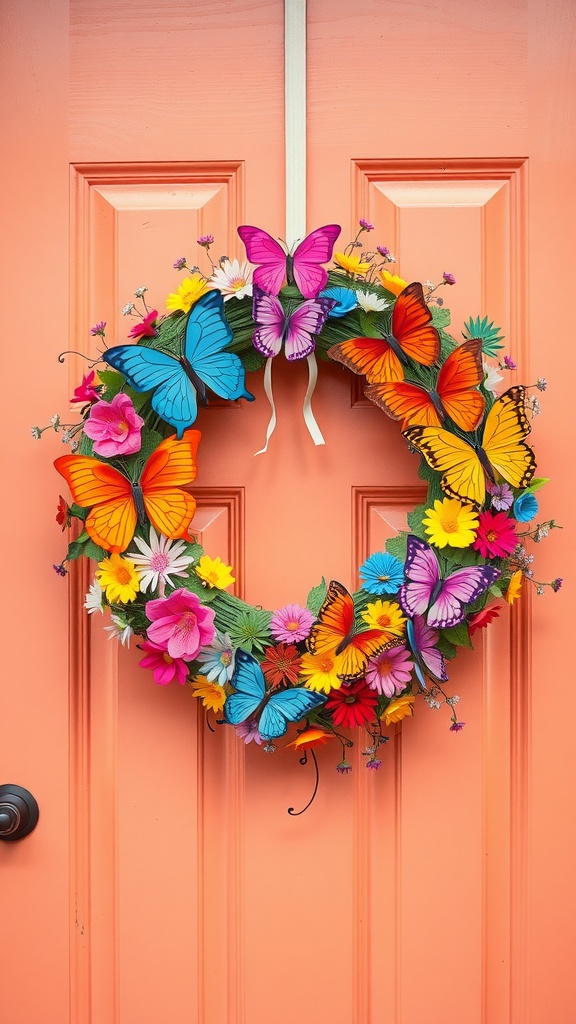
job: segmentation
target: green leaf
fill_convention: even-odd
[[[109,552],[99,546],[90,539],[89,538],[84,547],[84,554],[86,557],[98,562],[109,556]]]
[[[455,646],[466,647],[472,648],[472,644],[467,626],[465,622],[463,622],[458,625],[444,630],[442,634],[444,639]]]
[[[306,607],[313,615],[317,616],[325,600],[327,591],[327,585],[323,576],[321,583],[310,590],[306,602]]]
[[[437,329],[444,329],[451,325],[451,314],[449,309],[445,306],[440,307],[433,302],[429,308],[432,315],[432,320],[433,326]]]
[[[80,520],[85,521],[89,513],[90,509],[88,508],[84,508],[73,503],[70,507],[70,514],[74,517]]]
[[[529,493],[533,493],[537,491],[543,487],[547,483],[548,483],[550,478],[533,478],[530,485],[525,491]]]
[[[246,372],[258,372],[265,363],[265,357],[260,354],[254,347],[242,354],[242,361]]]
[[[358,309],[357,313],[363,336],[368,337],[381,337],[375,317],[361,309]]]
[[[98,377],[105,386],[105,390],[102,396],[104,400],[109,402],[118,394],[122,391],[125,381],[123,375],[116,371],[111,369],[98,371]]]
[[[479,316],[475,319],[471,318],[465,323],[462,335],[465,340],[478,339],[482,340],[482,349],[484,354],[492,358],[497,358],[497,352],[504,347],[501,343],[504,339],[504,335],[500,334],[500,328],[495,326],[493,322],[488,323],[488,317],[484,316],[481,320]]]
[[[428,503],[424,503],[415,507],[407,516],[407,521],[411,532],[421,539],[426,539],[426,535],[422,520],[430,506]]]
[[[405,531],[401,531],[397,535],[387,539],[385,543],[386,551],[391,555],[397,558],[400,562],[404,563],[406,558],[407,548],[407,539],[408,535]]]
[[[84,531],[78,538],[70,543],[68,547],[67,560],[70,561],[75,560],[81,557],[85,554],[85,548],[90,539],[86,531]]]
[[[436,644],[437,647],[447,660],[451,660],[456,656],[457,648],[450,641],[446,639],[443,633],[441,633]]]

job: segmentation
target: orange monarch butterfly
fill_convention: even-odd
[[[118,553],[124,551],[132,540],[138,521],[148,518],[157,531],[170,539],[185,537],[196,509],[196,500],[184,488],[194,481],[197,471],[196,454],[201,435],[197,429],[187,429],[179,442],[174,435],[163,441],[149,457],[137,482],[133,483],[116,468],[91,456],[75,455],[62,456],[55,461],[55,467],[67,481],[75,504],[91,510],[85,522],[86,530],[93,541],[106,550]]]
[[[307,642],[308,649],[313,654],[333,653],[336,657],[342,655],[342,659],[338,666],[338,676],[345,682],[351,682],[362,677],[368,664],[369,659],[381,653],[384,649],[399,644],[397,639],[390,641],[388,636],[380,629],[370,629],[355,633],[353,598],[343,585],[336,581],[331,581],[328,586],[327,595],[318,616],[318,622],[312,626]]]

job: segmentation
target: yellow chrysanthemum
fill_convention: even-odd
[[[348,255],[344,253],[338,252],[334,254],[334,260],[346,273],[363,276],[370,269],[370,262],[362,262],[361,256]]]
[[[180,310],[184,312],[188,312],[194,303],[209,290],[209,284],[202,274],[195,272],[189,278],[185,278],[179,285],[176,293],[170,293],[167,298],[166,305],[168,310]]]
[[[133,562],[126,558],[121,557],[118,553],[113,553],[109,557],[98,563],[98,569],[95,575],[106,595],[107,600],[112,604],[133,602],[140,588],[140,578]]]
[[[226,693],[223,687],[217,683],[209,682],[205,676],[197,675],[191,683],[194,697],[201,699],[204,707],[218,713],[223,709],[226,699]]]
[[[384,601],[379,599],[374,602],[368,604],[366,610],[362,614],[362,618],[370,627],[383,630],[389,640],[395,636],[401,637],[404,632],[406,619],[397,603],[390,601]]]
[[[232,567],[224,564],[218,556],[214,560],[206,555],[202,555],[195,567],[195,571],[200,578],[211,587],[215,587],[219,589],[224,589],[236,581],[231,574]]]
[[[304,685],[311,690],[328,693],[333,689],[340,689],[342,681],[337,674],[338,668],[341,661],[341,656],[336,656],[334,652],[329,651],[319,654],[306,653],[302,656],[299,674],[304,679]]]
[[[391,275],[387,270],[382,270],[380,273],[381,282],[386,290],[397,296],[407,287],[407,281],[396,275]]]
[[[393,701],[391,701],[385,709],[381,717],[384,721],[386,726],[398,722],[406,716],[413,715],[413,708],[415,697],[412,695],[406,695],[400,697]]]
[[[523,575],[521,570],[517,570],[512,576],[509,583],[505,596],[506,600],[511,606],[520,595],[522,587]]]
[[[442,500],[435,500],[433,509],[427,509],[423,523],[431,544],[441,548],[448,546],[459,548],[465,548],[471,545],[475,539],[478,522],[478,514],[471,505],[463,504],[455,498],[446,498]]]

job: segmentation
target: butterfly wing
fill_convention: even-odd
[[[244,225],[237,228],[238,233],[245,246],[248,258],[251,263],[258,264],[253,275],[254,282],[263,290],[273,295],[277,295],[285,280],[287,257],[285,252],[278,242],[262,229],[248,225]]]
[[[423,615],[426,611],[433,593],[440,579],[440,570],[437,558],[431,547],[422,540],[413,535],[409,535],[407,542],[407,554],[404,568],[405,580],[400,590],[399,597],[401,606],[408,616],[412,618],[417,615]]]
[[[384,383],[367,385],[364,392],[366,396],[395,420],[402,420],[402,429],[406,429],[410,425],[440,426],[441,420],[431,395],[423,387],[404,381],[393,381]]]
[[[483,448],[492,467],[501,477],[514,487],[523,488],[529,485],[536,468],[536,462],[533,450],[523,441],[530,431],[530,426],[525,409],[525,389],[521,386],[514,386],[507,391],[494,403],[487,416],[483,436]]]
[[[406,625],[407,638],[415,660],[415,669],[418,681],[422,689],[428,689],[424,672],[424,668],[434,677],[444,682],[448,679],[443,655],[435,646],[438,640],[438,633],[427,625],[423,615],[417,615],[412,619],[408,619]]]
[[[391,331],[392,335],[406,355],[423,365],[431,366],[438,360],[440,353],[440,337],[432,322],[432,315],[424,300],[422,284],[415,282],[406,287],[399,295],[393,309]]]
[[[286,358],[291,361],[307,357],[315,349],[314,335],[319,334],[335,301],[328,298],[308,299],[300,304],[290,316],[286,327],[285,350]]]
[[[321,227],[311,232],[297,247],[292,258],[292,272],[297,286],[305,299],[310,299],[316,296],[326,286],[328,279],[328,273],[321,264],[328,262],[332,259],[333,248],[341,230],[340,226],[332,224]]]
[[[105,351],[102,357],[104,361],[123,374],[131,387],[139,393],[153,391],[151,402],[153,408],[161,418],[175,428],[180,436],[185,428],[195,421],[197,414],[197,404],[196,391],[179,361],[174,357],[158,350],[134,344],[114,347]]]
[[[440,370],[437,383],[437,392],[443,408],[456,425],[465,431],[474,431],[481,421],[485,407],[485,399],[476,388],[482,382],[484,375],[481,356],[482,352],[481,341],[474,339],[459,346],[448,355]]]
[[[64,455],[55,461],[55,467],[68,483],[74,503],[82,507],[91,509],[85,523],[86,529],[93,542],[108,551],[121,552],[127,548],[134,534],[137,522],[137,512],[129,480],[113,467],[90,456],[76,455]]]
[[[384,338],[357,337],[338,343],[328,348],[328,355],[333,359],[340,362],[356,374],[365,375],[369,383],[375,383],[387,381],[402,381],[404,377],[402,365],[398,357]]]
[[[478,455],[472,446],[449,431],[442,428],[417,426],[413,426],[402,432],[409,443],[421,453],[430,467],[442,475],[441,485],[443,490],[452,497],[477,505],[484,504],[486,488],[484,471]]]
[[[196,454],[201,435],[197,429],[187,429],[181,440],[171,437],[164,440],[148,459],[141,476],[140,483],[146,512],[151,522],[159,532],[170,539],[185,537],[195,512],[196,502],[193,496],[185,489],[195,480],[197,472]]]
[[[252,338],[254,346],[259,352],[268,358],[278,355],[281,349],[285,331],[286,319],[285,313],[278,298],[264,291],[256,285],[253,285],[253,318],[258,326],[254,333]]]
[[[207,293],[198,300],[192,308],[187,322],[184,349],[185,359],[194,374],[218,396],[230,400],[245,398],[252,401],[255,397],[245,389],[245,371],[241,359],[234,353],[225,350],[234,337],[225,316],[223,298],[219,291],[214,290]]]
[[[328,587],[326,598],[318,616],[318,621],[311,629],[307,643],[309,649],[314,655],[329,652],[340,657],[338,668],[338,675],[344,682],[351,682],[363,675],[369,659],[382,651],[389,643],[383,631],[375,629],[354,633],[354,606],[352,597],[343,585],[335,581],[331,581]]]
[[[264,676],[260,665],[256,658],[242,649],[238,649],[236,653],[234,672],[230,681],[235,691],[228,696],[224,705],[224,718],[230,725],[238,725],[254,714],[263,700],[266,692]]]
[[[500,575],[500,570],[490,566],[469,566],[455,571],[442,581],[439,592],[431,605],[426,616],[427,624],[433,628],[446,629],[457,625],[464,620],[466,612],[466,605],[472,602],[490,586]]]
[[[274,693],[263,707],[258,726],[258,730],[265,740],[273,739],[284,735],[287,730],[289,723],[298,721],[327,700],[327,696],[302,688],[296,687]]]

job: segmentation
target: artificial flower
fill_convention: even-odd
[[[414,667],[409,651],[403,646],[398,646],[384,651],[375,658],[369,661],[365,675],[366,683],[380,694],[390,697],[403,691],[410,681],[412,671]]]
[[[150,587],[154,592],[160,586],[174,586],[172,576],[184,577],[188,575],[186,569],[194,561],[193,557],[185,554],[187,544],[182,540],[174,541],[157,532],[151,524],[149,532],[149,544],[142,538],[135,536],[133,542],[139,550],[139,554],[128,553],[140,573],[140,590],[145,593]]]
[[[189,278],[185,278],[178,286],[177,291],[168,295],[166,302],[167,309],[172,310],[178,310],[187,313],[195,302],[209,290],[209,284],[205,277],[199,272],[193,272]]]
[[[64,577],[68,574],[68,570],[65,568],[64,563],[59,564],[53,564],[52,568],[56,573],[59,577]]]
[[[118,603],[126,604],[133,601],[140,589],[139,575],[133,561],[116,553],[112,553],[105,559],[98,563],[98,570],[95,576],[105,592],[107,601],[111,604]]]
[[[471,545],[475,538],[476,530],[478,526],[478,515],[474,508],[453,498],[445,498],[441,500],[435,500],[433,509],[427,509],[423,521],[424,528],[432,544],[440,548],[447,546],[458,548],[465,548]]]
[[[528,522],[535,518],[538,513],[539,506],[536,497],[531,492],[525,492],[514,500],[513,511],[514,518],[519,522]]]
[[[90,334],[93,336],[99,336],[104,337],[105,335],[106,322],[102,321],[90,328]]]
[[[483,558],[490,558],[505,557],[513,551],[517,543],[517,538],[515,530],[515,522],[507,516],[505,512],[494,513],[490,511],[480,512],[477,535],[472,547],[480,552]]]
[[[362,308],[364,312],[379,312],[383,311],[389,307],[390,303],[386,300],[371,291],[357,290],[356,294],[358,305]]]
[[[137,338],[146,337],[152,338],[158,334],[153,325],[158,316],[158,310],[151,310],[141,322],[132,327],[127,337],[135,339]]]
[[[487,491],[491,498],[491,505],[498,511],[506,511],[510,509],[514,502],[514,495],[510,485],[506,483],[498,484],[487,483]]]
[[[100,400],[92,405],[88,419],[84,422],[84,433],[94,441],[93,448],[95,453],[106,458],[130,455],[139,451],[141,447],[141,430],[145,423],[144,419],[136,413],[131,399],[126,393],[119,393],[109,402]]]
[[[379,552],[370,556],[360,567],[359,572],[363,587],[367,592],[379,595],[396,593],[404,581],[404,571],[402,563],[396,558],[386,552]]]
[[[334,261],[347,273],[353,275],[358,275],[363,276],[370,268],[370,263],[362,260],[360,256],[351,255],[341,252],[334,253]]]
[[[173,265],[174,269],[179,270],[183,270],[186,265],[187,260],[186,257],[180,257],[175,261]]]
[[[287,747],[291,747],[297,750],[304,750],[313,748],[317,746],[325,745],[329,739],[335,738],[333,733],[328,732],[323,729],[315,727],[309,727],[298,734],[294,740],[286,744]]]
[[[118,640],[122,646],[130,647],[130,640],[133,635],[133,631],[129,623],[121,615],[115,614],[111,614],[110,619],[110,625],[104,627],[104,630],[109,633],[108,640]]]
[[[407,716],[412,716],[414,712],[414,705],[415,697],[409,694],[397,698],[389,703],[382,713],[381,717],[386,726],[398,722],[403,718]]]
[[[71,521],[70,508],[63,497],[60,494],[57,509],[56,518],[56,522],[61,526],[63,531],[70,525]]]
[[[374,770],[378,770],[381,767],[382,763],[381,759],[372,757],[366,762],[366,768]]]
[[[515,361],[509,356],[505,354],[501,367],[506,369],[513,370],[517,368]]]
[[[196,574],[207,584],[211,587],[215,587],[219,589],[224,589],[236,581],[231,574],[232,567],[224,564],[218,556],[214,559],[206,555],[202,555],[195,568]]]
[[[98,400],[100,392],[101,386],[94,384],[96,376],[95,371],[91,370],[89,374],[83,376],[81,384],[76,388],[70,401],[71,404],[78,403],[92,403]]]
[[[484,628],[499,615],[500,609],[499,605],[493,604],[470,616],[467,621],[469,635],[472,636],[475,631],[481,628]]]
[[[308,637],[311,627],[315,620],[315,616],[307,609],[297,604],[289,604],[275,611],[270,622],[270,630],[274,639],[279,641],[299,643]]]
[[[554,592],[557,593],[561,588],[563,584],[563,578],[557,578],[552,581],[550,585]]]
[[[363,218],[360,218],[359,222],[360,228],[364,231],[369,232],[374,230],[374,225],[370,222]]]
[[[370,628],[382,630],[388,639],[397,636],[402,636],[404,632],[406,619],[397,603],[390,601],[383,601],[379,599],[372,603],[368,603],[366,609],[362,614],[362,619],[368,624]]]
[[[216,683],[209,682],[203,675],[197,675],[192,682],[192,688],[194,697],[201,699],[204,707],[217,713],[223,710],[226,699],[226,693],[223,687]]]
[[[449,726],[450,731],[459,732],[465,727],[466,723],[459,721],[455,721]]]
[[[197,244],[200,246],[208,249],[214,242],[214,237],[211,233],[206,235],[204,235],[197,239]]]
[[[252,296],[253,267],[246,261],[241,262],[237,259],[231,260],[222,260],[219,266],[215,267],[210,282],[214,287],[222,293],[225,302],[234,297],[241,299],[247,296]]]
[[[337,764],[336,769],[339,774],[349,774],[352,770],[352,764],[345,759]]]
[[[333,650],[316,654],[305,653],[301,658],[300,675],[304,681],[306,688],[319,692],[328,693],[334,689],[339,689],[343,683],[338,674],[342,659],[342,655],[337,656]]]
[[[358,305],[356,295],[352,289],[341,286],[332,286],[321,291],[319,297],[333,300],[335,304],[328,313],[328,317],[339,318],[344,316]]]
[[[203,649],[197,656],[196,660],[202,664],[202,672],[210,683],[215,681],[222,686],[231,678],[235,665],[235,651],[232,646],[230,638],[227,633],[222,634],[217,631],[209,647]]]
[[[98,579],[94,578],[93,582],[90,586],[89,590],[85,597],[85,601],[84,606],[89,615],[98,612],[104,613],[104,593]]]
[[[381,270],[379,274],[383,287],[389,292],[397,296],[407,287],[407,282],[398,275],[392,275],[386,270]]]
[[[455,285],[457,279],[451,273],[445,272],[443,274],[443,282],[448,285]]]
[[[173,658],[194,659],[201,648],[212,643],[215,634],[214,621],[214,610],[202,604],[196,594],[181,588],[166,597],[148,601],[145,607],[146,614],[150,622],[147,632],[149,639],[168,652]]]
[[[142,668],[148,668],[152,670],[155,683],[162,685],[166,685],[174,681],[181,685],[185,683],[188,676],[189,668],[184,660],[171,657],[165,649],[149,640],[145,640],[139,647],[145,652],[145,657],[138,662]]]
[[[244,722],[235,727],[236,734],[247,744],[254,741],[257,745],[261,745],[264,741],[258,729],[258,724],[255,718],[249,718]]]
[[[286,683],[294,685],[297,681],[300,669],[301,661],[297,648],[294,644],[280,644],[266,648],[264,652],[264,659],[261,664],[262,670],[266,679],[274,686]]]
[[[241,647],[249,652],[256,650],[262,652],[270,642],[270,613],[264,610],[255,608],[247,608],[235,614],[229,626],[229,633],[234,647]]]
[[[125,304],[121,311],[122,315],[126,316],[130,315],[135,308],[135,303],[130,302]]]
[[[324,707],[330,712],[334,724],[338,727],[350,728],[363,725],[374,719],[378,697],[370,687],[362,679],[347,685],[343,685],[340,690],[332,690]]]
[[[519,597],[521,592],[523,579],[523,574],[521,570],[517,570],[512,576],[509,582],[505,597],[506,600],[511,606],[515,600]]]
[[[482,365],[484,374],[483,387],[494,395],[497,395],[499,382],[500,384],[503,379],[503,377],[498,373],[496,368],[489,364],[483,361]]]

